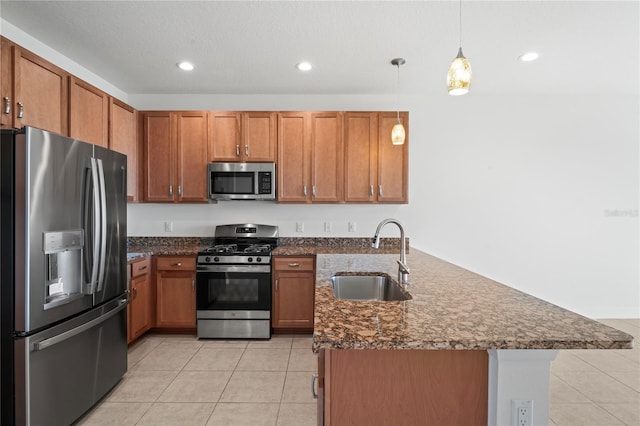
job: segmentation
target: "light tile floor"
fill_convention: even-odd
[[[274,336],[268,341],[234,341],[198,340],[192,336],[150,334],[142,338],[129,348],[129,370],[118,385],[91,411],[79,421],[78,425],[167,425],[176,426],[199,425],[267,425],[271,426],[284,425],[303,426],[316,424],[316,404],[311,395],[311,376],[316,370],[316,357],[311,351],[311,336]],[[561,350],[551,369],[551,390],[550,425],[560,426],[569,425],[601,426],[610,425],[640,425],[640,345],[631,350]],[[640,319],[601,321],[626,332],[640,340]]]

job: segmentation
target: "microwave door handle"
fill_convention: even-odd
[[[97,163],[99,175],[100,205],[100,257],[99,266],[98,283],[96,291],[98,292],[102,291],[105,277],[106,253],[107,237],[106,233],[107,227],[107,214],[106,191],[106,187],[103,164],[101,159],[96,159]]]

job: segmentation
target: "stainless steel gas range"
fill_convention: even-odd
[[[197,334],[199,338],[246,338],[267,339],[271,337],[271,251],[278,245],[278,227],[269,225],[247,224],[216,225],[214,245],[198,253],[196,268],[196,290]]]

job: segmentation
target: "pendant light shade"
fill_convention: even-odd
[[[470,86],[472,73],[470,64],[467,58],[465,58],[460,47],[457,55],[452,62],[447,73],[447,81],[448,91],[450,95],[463,95],[468,93]]]
[[[472,74],[470,64],[467,58],[465,58],[462,52],[462,0],[460,0],[459,13],[459,49],[457,55],[452,62],[447,73],[447,79],[448,93],[451,95],[463,95],[468,93],[470,87]]]
[[[399,98],[400,86],[399,88],[400,80],[399,73],[400,66],[406,63],[405,58],[396,58],[391,61],[391,65],[397,66],[398,69],[397,76],[397,122],[393,127],[391,133],[391,140],[393,145],[403,145],[405,141],[406,135],[404,127],[400,121],[399,116]]]

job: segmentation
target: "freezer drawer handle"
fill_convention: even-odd
[[[65,332],[48,339],[43,340],[39,342],[34,343],[33,348],[34,351],[40,351],[69,339],[70,338],[84,332],[97,325],[111,318],[127,306],[127,299],[122,299],[118,301],[118,306],[106,314],[77,327]]]
[[[314,399],[318,399],[318,395],[315,389],[315,384],[318,378],[318,374],[312,374],[311,385],[312,396]]]

